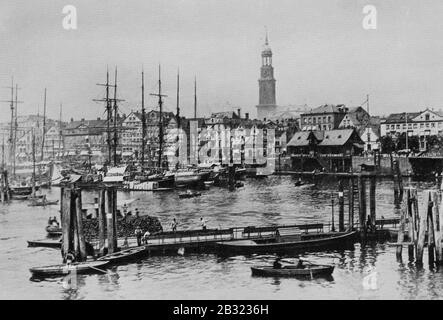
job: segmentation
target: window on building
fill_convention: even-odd
[[[435,127],[435,123],[433,123],[435,122],[431,123],[431,127]]]
[[[420,128],[424,128],[424,124],[422,123],[420,123]]]
[[[400,129],[400,125],[398,124],[396,125],[396,129],[400,130],[398,129]]]
[[[425,116],[425,121],[429,121],[430,120],[430,116],[431,115],[427,114]]]
[[[331,122],[331,116],[328,116],[328,122]]]
[[[314,116],[313,120],[313,124],[316,124],[316,118]]]

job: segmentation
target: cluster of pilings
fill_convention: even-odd
[[[68,187],[67,186],[61,187],[61,212],[62,234],[62,253],[63,261],[66,262],[66,257],[68,253],[74,254],[76,261],[85,261],[87,257],[86,242],[83,230],[83,218],[81,190],[73,184]],[[98,256],[102,256],[108,253],[114,253],[117,249],[117,230],[116,223],[117,201],[117,189],[114,187],[101,187],[97,189],[98,195],[98,203],[96,207],[97,218],[99,223],[99,232],[98,236],[99,248]]]
[[[376,214],[376,176],[374,175],[369,176],[365,175],[358,175],[355,177],[349,177],[348,196],[349,205],[348,216],[348,230],[355,230],[357,228],[360,232],[362,237],[366,237],[367,234],[371,232],[375,232]],[[343,181],[340,180],[338,184],[338,204],[339,208],[338,215],[338,231],[342,232],[346,230],[345,225],[345,211],[344,190]],[[354,220],[355,198],[355,180],[357,180],[358,202],[358,211],[359,215],[358,224],[356,225]],[[369,182],[369,215],[367,215],[367,182]],[[334,223],[332,220],[332,229],[334,232]]]
[[[419,208],[417,192],[416,188],[406,188],[404,197],[401,208],[400,226],[398,234],[396,256],[401,261],[403,246],[407,246],[409,259],[411,261],[415,260],[416,264],[421,265],[423,262],[423,256],[425,244],[427,245],[428,251],[428,260],[430,265],[436,263],[440,265],[443,263],[442,240],[443,216],[443,210],[439,207],[443,206],[441,196],[437,190],[424,190],[424,204]],[[407,235],[409,242],[404,241]]]

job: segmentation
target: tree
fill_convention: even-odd
[[[381,153],[390,153],[394,151],[395,147],[394,141],[393,140],[391,136],[387,135],[385,136],[383,136],[379,138],[380,143]]]

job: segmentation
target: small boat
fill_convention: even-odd
[[[105,266],[110,262],[106,261],[89,261],[83,262],[73,263],[70,265],[64,264],[35,267],[29,269],[31,273],[32,273],[34,277],[43,277],[60,276],[64,276],[71,272],[75,272],[78,274],[93,273],[101,270],[97,269]]]
[[[54,205],[58,204],[59,200],[49,201],[44,199],[41,201],[34,200],[27,206],[41,206]]]
[[[124,261],[128,261],[132,259],[134,259],[138,257],[145,251],[145,246],[140,246],[142,247],[136,247],[123,250],[120,251],[115,253],[106,255],[101,257],[96,260],[99,261],[107,261],[111,263],[115,263]]]
[[[199,192],[197,192],[189,190],[187,192],[179,194],[179,198],[190,198],[194,197],[201,196],[201,193]]]
[[[30,197],[27,195],[23,195],[11,194],[11,199],[16,200],[26,200]]]
[[[304,252],[315,251],[327,249],[335,249],[349,247],[353,246],[356,238],[356,231],[344,232],[320,233],[314,235],[302,234],[300,240],[290,241],[285,241],[283,237],[279,240],[277,238],[273,238],[266,240],[237,240],[218,242],[217,241],[216,246],[222,254],[237,254],[268,253],[291,252],[291,251]]]
[[[259,276],[285,277],[309,277],[330,276],[334,270],[334,266],[329,265],[325,265],[307,264],[302,268],[295,266],[285,266],[279,269],[276,269],[271,266],[259,266],[251,267],[252,275]]]
[[[312,184],[303,182],[301,183],[295,183],[295,187],[300,188],[306,188],[315,187],[315,184]]]
[[[53,236],[61,236],[62,234],[62,228],[58,226],[53,226],[49,225],[45,228],[48,234],[48,235]]]
[[[28,243],[28,247],[38,247],[57,248],[61,248],[62,242],[61,244],[61,239],[59,240],[51,240],[46,239],[42,240],[27,241]]]

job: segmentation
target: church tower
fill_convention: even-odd
[[[267,119],[274,114],[277,108],[276,101],[276,94],[275,87],[274,70],[272,64],[272,51],[269,45],[268,38],[267,33],[264,47],[261,54],[262,58],[261,75],[259,80],[259,103],[257,106],[257,116],[259,120]]]

